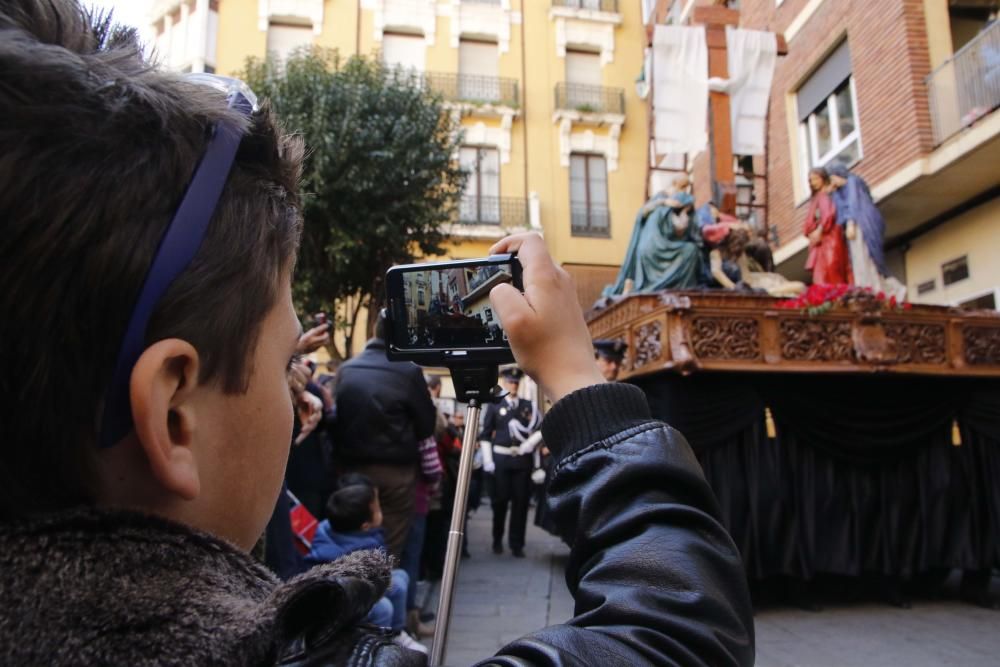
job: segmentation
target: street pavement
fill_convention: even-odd
[[[1000,613],[953,601],[915,601],[912,609],[900,609],[877,603],[827,604],[822,612],[810,612],[788,607],[769,607],[756,613],[757,665],[764,667],[887,667],[891,666],[926,667],[950,665],[969,667],[1000,665]],[[565,588],[564,570],[569,550],[556,538],[529,524],[525,559],[514,559],[507,549],[502,557],[491,553],[491,511],[487,505],[471,516],[467,530],[472,557],[461,562],[446,660],[448,666],[465,667],[492,655],[509,642],[533,630],[571,618],[574,602]],[[436,588],[431,591],[425,608],[436,609]],[[1000,583],[994,577],[993,593],[1000,596]]]

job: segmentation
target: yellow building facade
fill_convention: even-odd
[[[459,258],[483,256],[497,239],[524,228],[542,231],[555,258],[577,277],[581,301],[587,306],[614,277],[626,250],[636,213],[646,195],[648,123],[645,102],[636,95],[635,81],[643,66],[644,25],[638,0],[267,0],[163,0],[155,4],[152,22],[160,44],[185,43],[164,33],[182,18],[190,22],[203,9],[214,15],[204,22],[211,51],[193,59],[171,54],[170,63],[201,62],[222,75],[240,71],[248,57],[262,57],[270,51],[282,54],[306,43],[336,49],[343,55],[360,54],[413,70],[426,86],[443,94],[450,112],[461,119],[464,145],[457,158],[471,175],[456,223],[449,227],[448,257]]]

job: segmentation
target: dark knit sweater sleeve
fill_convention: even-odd
[[[652,420],[645,394],[637,387],[623,383],[607,383],[584,388],[571,393],[555,404],[546,417],[542,426],[544,441],[559,461],[594,443],[602,441],[625,430]]]

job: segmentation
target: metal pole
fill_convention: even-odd
[[[454,591],[460,562],[469,490],[480,419],[480,406],[478,401],[470,400],[468,405],[453,510],[436,619],[436,624],[431,651],[430,666],[435,667],[442,667],[444,663]]]

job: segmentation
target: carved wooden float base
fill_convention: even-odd
[[[1000,378],[1000,314],[989,311],[965,311],[953,308],[915,305],[910,310],[892,309],[870,297],[858,297],[848,305],[839,305],[815,317],[799,311],[779,308],[780,298],[720,291],[668,291],[630,296],[614,300],[608,307],[588,314],[588,324],[593,338],[623,339],[629,346],[620,379],[664,371],[687,373],[709,371],[856,373],[880,372]]]

